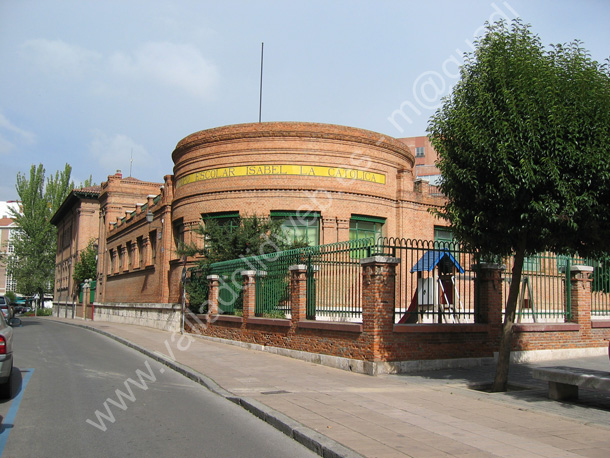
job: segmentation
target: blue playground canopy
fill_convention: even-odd
[[[446,256],[450,261],[460,273],[464,273],[464,270],[453,256],[449,251],[445,249],[439,250],[430,250],[424,253],[424,254],[412,268],[410,272],[421,272],[425,271],[429,272],[434,269]]]

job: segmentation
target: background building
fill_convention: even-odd
[[[0,204],[0,295],[4,294],[8,291],[15,291],[15,283],[7,273],[6,266],[6,257],[14,251],[11,243],[11,237],[12,231],[16,229],[16,225],[10,215],[10,209],[18,210],[19,207],[18,202],[12,201],[2,201]]]
[[[428,181],[432,186],[436,186],[439,184],[441,175],[435,164],[438,158],[438,155],[427,136],[414,137],[400,138],[399,140],[406,144],[413,153],[415,158],[415,165],[414,169],[416,177]]]
[[[316,123],[273,122],[232,125],[196,132],[180,141],[172,154],[174,165],[173,175],[165,175],[163,183],[149,183],[115,174],[102,184],[97,195],[74,191],[52,219],[58,230],[56,302],[68,305],[75,292],[71,283],[71,264],[92,237],[98,238],[98,274],[95,295],[95,314],[106,319],[141,323],[153,316],[149,325],[168,328],[178,315],[174,305],[180,301],[182,291],[181,276],[185,268],[195,263],[196,259],[182,259],[175,249],[183,242],[203,243],[194,233],[193,228],[213,218],[221,224],[231,224],[239,217],[255,216],[281,219],[284,223],[284,236],[317,245],[378,236],[433,239],[440,223],[428,210],[443,204],[444,197],[431,194],[428,182],[417,179],[415,172],[416,159],[405,142],[363,129]],[[90,220],[97,218],[99,223],[96,230]]]
[[[75,303],[78,287],[73,280],[74,267],[79,258],[81,251],[85,249],[91,240],[98,241],[99,207],[98,199],[100,191],[99,185],[90,187],[72,190],[55,214],[51,219],[51,223],[56,226],[58,231],[54,293],[54,304]]]

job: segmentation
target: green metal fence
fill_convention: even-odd
[[[274,318],[287,318],[291,312],[290,289],[290,277],[289,266],[299,264],[301,259],[301,250],[290,250],[282,252],[274,253],[267,255],[249,258],[245,258],[250,270],[256,270],[256,295],[255,316]]]
[[[570,284],[569,279],[570,266],[580,261],[568,257],[547,252],[525,257],[522,273],[516,312],[516,322],[530,323],[547,322],[564,322],[569,320],[571,315],[569,288]],[[514,264],[514,257],[510,257],[505,261],[506,267],[503,284],[503,292],[505,303],[507,299],[512,279],[512,272]]]
[[[375,254],[387,254],[401,259],[397,269],[395,319],[396,323],[473,323],[478,321],[476,281],[477,269],[477,257],[475,253],[464,250],[456,243],[396,238],[381,238],[376,241],[365,239],[286,251],[211,264],[211,273],[220,276],[219,307],[222,313],[239,314],[242,308],[242,270],[256,271],[256,316],[289,318],[291,313],[290,282],[289,266],[300,264],[306,267],[307,289],[307,318],[329,321],[362,321],[361,294],[361,272],[360,259]],[[592,289],[592,315],[598,317],[610,317],[610,259],[595,261],[556,255],[549,252],[525,258],[517,307],[517,322],[564,322],[570,319],[569,267],[579,263],[594,266]],[[503,275],[503,296],[506,303],[511,282],[514,256],[503,260],[506,268]]]
[[[242,287],[243,283],[241,271],[245,270],[243,261],[240,259],[214,263],[211,267],[210,275],[219,275],[219,280],[218,303],[219,312],[232,315],[240,313],[243,308],[242,299]]]
[[[307,254],[308,303],[307,318],[330,321],[342,321],[361,322],[362,318],[361,293],[362,274],[360,259],[370,256],[374,248],[374,239],[367,238],[309,248]]]
[[[427,323],[472,323],[476,321],[475,297],[475,272],[473,268],[475,261],[474,253],[463,250],[458,243],[398,238],[380,238],[376,244],[375,250],[391,255],[400,259],[396,272],[396,291],[395,322],[402,324]]]
[[[592,298],[591,313],[593,317],[610,319],[610,258],[606,258],[599,260],[594,260],[587,263],[587,265],[594,267],[592,278],[592,284],[591,288],[592,292]]]
[[[291,312],[289,266],[294,265],[306,265],[307,293],[307,318],[340,321],[361,321],[361,273],[359,260],[363,257],[370,255],[374,239],[363,239],[327,245],[308,247],[227,261],[212,264],[210,273],[219,276],[219,309],[225,314],[239,314],[243,308],[242,297],[243,280],[241,272],[247,270],[256,272],[255,280],[256,316],[280,318],[289,317]]]

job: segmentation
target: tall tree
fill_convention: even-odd
[[[75,185],[70,180],[71,168],[67,163],[63,171],[59,171],[45,181],[45,170],[42,164],[31,167],[29,177],[18,172],[16,188],[21,204],[20,212],[11,210],[11,215],[18,227],[12,241],[15,250],[8,263],[7,269],[10,275],[15,279],[17,291],[26,295],[37,295],[43,300],[45,293],[52,292],[54,283],[56,244],[57,240],[56,229],[49,221]]]
[[[528,26],[516,19],[510,25],[503,21],[487,25],[486,33],[476,44],[474,52],[466,55],[459,82],[430,121],[428,131],[439,158],[438,166],[443,177],[441,188],[448,200],[439,215],[450,222],[458,239],[484,256],[515,256],[511,285],[507,302],[493,391],[505,391],[507,386],[513,325],[525,256],[546,250],[565,254],[598,255],[608,250],[607,240],[610,235],[610,154],[608,146],[610,135],[610,75],[607,64],[595,62],[578,42],[546,48]]]
[[[96,238],[90,239],[86,248],[80,252],[80,256],[74,267],[73,279],[77,285],[79,285],[89,278],[93,280],[97,278],[97,247]]]

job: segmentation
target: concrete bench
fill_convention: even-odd
[[[599,390],[610,391],[610,372],[584,369],[580,368],[561,366],[547,367],[534,368],[532,373],[534,378],[549,382],[549,398],[556,400],[578,399],[578,387]]]

